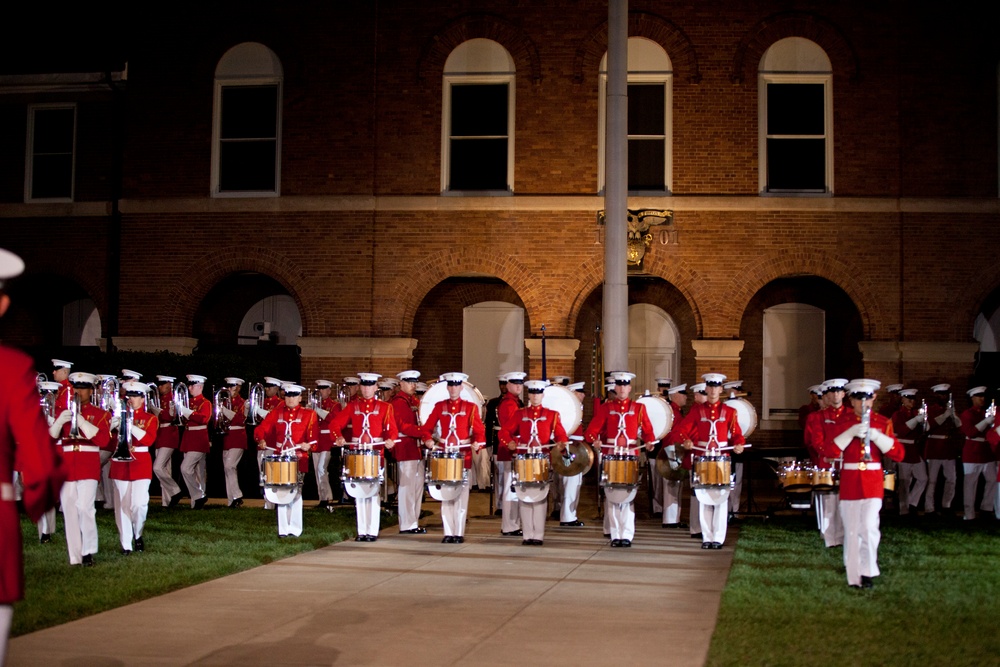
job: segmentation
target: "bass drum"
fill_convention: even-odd
[[[750,436],[754,431],[758,424],[758,418],[757,413],[753,405],[748,401],[742,398],[733,398],[723,402],[728,406],[736,410],[738,422],[745,438]]]
[[[672,428],[674,415],[673,410],[667,401],[660,396],[645,395],[635,400],[636,402],[642,404],[646,411],[654,430],[653,436],[650,440],[659,440],[666,436]],[[644,442],[647,439],[643,437]]]
[[[447,383],[443,381],[436,381],[428,386],[427,390],[421,399],[419,407],[419,418],[421,424],[425,424],[437,402],[448,399]],[[460,397],[477,405],[480,412],[480,418],[484,419],[485,405],[485,399],[482,394],[475,386],[468,382],[463,382],[462,391]]]
[[[550,385],[544,388],[542,403],[543,407],[556,411],[559,415],[567,436],[572,435],[582,423],[583,415],[583,407],[581,401],[576,398],[575,393],[560,385]]]

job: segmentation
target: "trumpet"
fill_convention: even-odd
[[[213,417],[215,421],[215,433],[222,435],[228,433],[230,421],[223,412],[223,408],[232,412],[232,397],[230,392],[227,388],[223,388],[215,392],[213,400]]]
[[[115,416],[118,417],[120,425],[118,431],[117,447],[112,457],[113,461],[128,462],[136,460],[130,450],[131,430],[134,420],[134,411],[126,398],[121,398],[116,403],[114,407]]]
[[[184,424],[184,418],[180,408],[189,409],[190,401],[190,396],[185,383],[181,382],[174,387],[173,400],[175,411],[174,423],[179,426]]]

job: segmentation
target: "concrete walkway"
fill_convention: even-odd
[[[430,529],[427,535],[400,535],[395,527],[386,528],[375,543],[346,542],[11,640],[8,658],[10,666],[213,665],[263,666],[300,665],[588,665],[641,664],[700,665],[704,664],[737,537],[732,530],[723,551],[705,551],[683,530],[661,528],[658,521],[637,521],[637,534],[631,549],[610,549],[592,503],[581,512],[586,528],[562,528],[550,520],[542,547],[522,547],[520,539],[499,536],[499,519],[488,515],[488,495],[472,493],[466,542],[461,545],[443,544],[437,503],[424,504],[435,514],[421,522]]]

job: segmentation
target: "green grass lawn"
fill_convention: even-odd
[[[928,517],[909,522],[883,513],[879,565],[882,573],[871,590],[858,590],[847,587],[841,548],[825,548],[812,516],[775,518],[765,522],[745,521],[741,532],[709,654],[708,665],[949,665],[1000,665],[1000,525],[991,518],[968,525],[959,520]]]
[[[91,568],[69,566],[61,515],[57,518],[59,529],[51,543],[40,545],[35,525],[26,519],[22,520],[25,554],[26,598],[15,605],[12,637],[62,623],[254,567],[354,537],[356,533],[356,518],[353,506],[344,506],[332,514],[305,507],[303,537],[279,539],[277,535],[276,512],[247,507],[236,510],[210,505],[198,512],[182,507],[166,510],[157,505],[150,507],[144,538],[146,552],[122,556],[112,511],[98,511],[99,552],[95,557],[96,565]],[[396,518],[383,513],[382,526],[396,525]]]

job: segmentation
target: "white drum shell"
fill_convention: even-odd
[[[725,401],[726,405],[736,410],[738,422],[740,426],[744,438],[749,437],[754,431],[758,424],[758,416],[755,408],[750,402],[742,398],[733,398]]]
[[[520,502],[533,503],[544,502],[548,495],[550,484],[545,484],[541,485],[535,484],[514,484],[516,497]]]
[[[300,493],[301,485],[291,486],[284,485],[282,486],[264,486],[264,495],[265,499],[275,505],[287,505],[292,503]]]
[[[344,487],[347,493],[352,497],[358,499],[364,499],[372,497],[380,493],[380,481],[364,481],[353,478],[344,479]]]
[[[457,499],[462,493],[465,483],[459,484],[450,484],[428,483],[427,486],[428,493],[437,501],[452,501]]]
[[[638,488],[634,486],[630,487],[618,486],[613,487],[604,487],[605,498],[612,503],[617,504],[622,504],[632,502],[636,496]]]
[[[644,433],[642,439],[646,441],[659,440],[666,436],[672,427],[674,415],[673,410],[670,405],[663,397],[659,396],[648,395],[636,399],[636,402],[642,404],[646,411],[654,430],[653,438],[647,439]]]
[[[437,381],[430,385],[421,399],[419,407],[419,415],[420,423],[424,424],[430,416],[436,403],[449,398],[446,381]],[[475,386],[468,382],[463,382],[462,391],[460,397],[477,405],[480,411],[480,418],[484,418],[485,406],[485,399],[480,391]]]
[[[572,435],[582,423],[583,415],[583,407],[581,402],[572,391],[561,385],[548,385],[543,391],[542,406],[555,411],[560,414],[560,420],[567,435]]]

